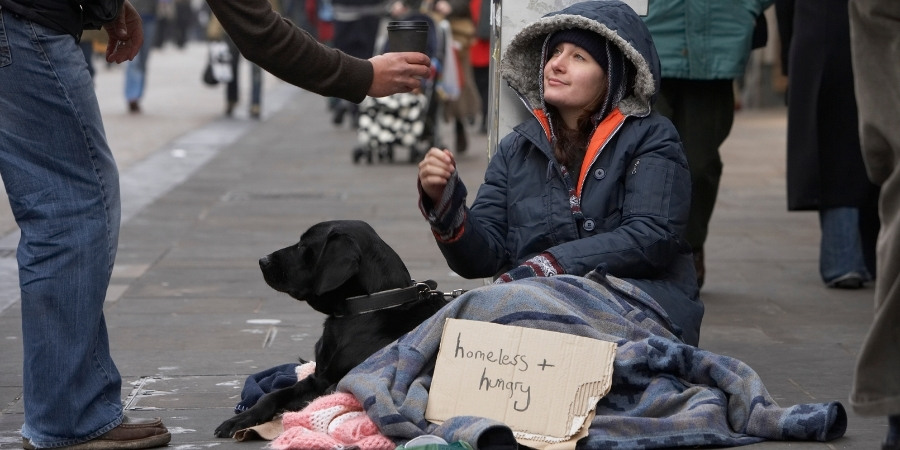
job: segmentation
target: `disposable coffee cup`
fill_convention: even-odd
[[[387,52],[414,52],[427,53],[427,46],[429,26],[428,22],[424,21],[392,21],[387,24],[388,38]]]

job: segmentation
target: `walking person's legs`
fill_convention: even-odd
[[[260,119],[261,115],[261,100],[262,94],[263,72],[261,68],[255,64],[251,63],[251,102],[249,112],[250,117],[254,119]]]
[[[685,238],[693,250],[699,286],[703,284],[705,277],[704,246],[708,233],[708,227],[716,201],[723,168],[719,148],[730,133],[734,117],[733,80],[705,80],[663,79],[657,109],[672,121],[681,137],[690,168],[692,183],[692,200]]]
[[[140,100],[142,99],[146,83],[146,78],[149,55],[153,47],[153,43],[156,29],[156,19],[152,16],[142,16],[142,23],[144,40],[140,50],[134,60],[128,62],[125,74],[125,96],[130,113],[141,113]]]
[[[237,104],[239,100],[239,64],[241,56],[239,50],[230,38],[229,39],[226,34],[225,39],[231,53],[231,57],[232,79],[227,83],[225,95],[226,97],[226,107],[225,114],[229,117],[233,115],[234,108]]]

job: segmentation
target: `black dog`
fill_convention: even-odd
[[[259,263],[265,280],[269,286],[298,300],[305,301],[314,309],[328,316],[324,323],[323,333],[315,347],[315,373],[290,387],[274,391],[264,396],[252,407],[223,422],[215,431],[216,437],[231,437],[238,430],[269,421],[280,412],[300,410],[315,398],[333,391],[337,382],[354,367],[379,350],[414,328],[447,303],[443,294],[433,290],[437,285],[414,284],[406,267],[399,256],[380,238],[372,227],[362,221],[330,221],[314,225],[303,234],[297,244],[279,250],[260,259]]]

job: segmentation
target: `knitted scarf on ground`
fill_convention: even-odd
[[[285,413],[282,419],[284,432],[269,444],[270,448],[277,450],[336,450],[348,448],[357,448],[361,450],[378,450],[393,449],[397,446],[388,438],[380,434],[375,424],[366,414],[361,405],[351,393],[338,393],[319,397],[301,411]]]

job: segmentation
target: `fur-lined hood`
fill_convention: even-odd
[[[578,3],[557,12],[549,13],[521,30],[511,41],[501,60],[501,75],[523,100],[530,111],[543,108],[541,90],[544,51],[543,47],[548,35],[556,31],[569,28],[579,28],[594,31],[619,47],[627,60],[631,62],[636,70],[634,89],[617,105],[624,115],[646,116],[650,111],[660,84],[660,64],[650,33],[641,19],[629,6],[617,0],[595,0]]]

